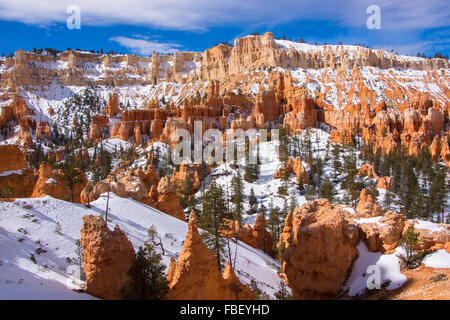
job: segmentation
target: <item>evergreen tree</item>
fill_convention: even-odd
[[[244,199],[243,188],[244,188],[242,178],[238,169],[238,175],[234,176],[231,182],[231,201],[233,205],[233,219],[236,220],[241,221],[242,217],[243,209],[243,203]]]
[[[265,204],[261,204],[258,209],[258,212],[256,213],[261,214],[264,216],[266,216],[267,212],[267,208],[263,205]]]
[[[244,180],[250,183],[252,183],[258,180],[259,178],[259,165],[257,164],[248,164],[245,169],[244,178]]]
[[[269,205],[269,216],[268,225],[271,232],[272,238],[275,244],[276,243],[277,243],[279,238],[280,232],[280,214],[281,216],[280,210],[276,205],[274,208],[272,200],[272,198]]]
[[[136,258],[129,270],[128,273],[132,281],[127,287],[122,288],[121,293],[124,300],[162,300],[169,290],[168,284],[169,284],[164,273],[165,266],[162,262],[161,255],[157,253],[153,245],[146,243],[145,247],[140,247],[136,255]]]
[[[83,182],[82,177],[82,172],[72,164],[66,162],[62,164],[58,167],[62,170],[62,174],[58,174],[57,177],[63,180],[64,184],[70,191],[69,198],[70,202],[73,202],[74,198],[73,192],[76,184],[81,183]]]
[[[331,182],[327,176],[326,180],[319,189],[319,193],[321,198],[325,198],[329,200],[330,203],[334,201],[335,192],[333,184]]]
[[[296,209],[298,204],[297,205],[297,201],[295,195],[292,195],[290,201],[289,213],[293,213],[295,209]]]
[[[291,297],[290,296],[289,292],[285,283],[285,282],[286,281],[280,280],[278,288],[278,291],[274,294],[276,299],[279,300],[290,300]]]
[[[390,210],[391,210],[392,200],[392,195],[390,191],[386,191],[383,206],[384,204],[385,209]]]
[[[411,209],[415,199],[419,191],[418,181],[413,169],[413,164],[411,160],[404,158],[401,165],[402,179],[401,184],[401,188],[399,191],[400,198],[401,200],[402,212],[408,216],[409,218],[413,218],[413,213]]]
[[[225,248],[227,244],[226,240],[221,235],[223,231],[228,229],[229,227],[225,218],[231,218],[226,216],[227,211],[224,196],[223,190],[217,185],[215,181],[212,181],[204,195],[203,202],[203,208],[202,213],[199,219],[199,227],[206,231],[201,235],[206,246],[208,246],[214,253],[217,260],[219,270],[221,270],[225,254]]]
[[[402,265],[409,269],[413,269],[418,267],[421,263],[421,256],[417,249],[419,237],[419,233],[415,231],[414,225],[411,225],[403,235],[398,244],[401,245],[405,253],[397,256],[402,260]]]
[[[258,202],[254,192],[254,190],[255,189],[251,188],[249,199],[249,202],[250,208],[248,212],[249,215],[252,215],[257,212],[258,206]]]
[[[340,154],[341,150],[340,149],[340,145],[338,144],[333,144],[332,152],[333,160],[332,166],[333,174],[333,181],[336,182],[337,182],[337,178],[339,173],[340,173],[341,169]]]
[[[304,191],[304,179],[303,174],[301,175],[299,175],[297,179],[297,188],[300,192],[302,195]]]
[[[429,196],[427,200],[427,207],[431,214],[437,214],[441,214],[439,219],[436,219],[440,222],[444,223],[444,210],[446,202],[447,193],[446,174],[445,169],[440,168],[439,165],[436,165],[435,173],[436,172],[435,176],[430,185],[429,192]]]

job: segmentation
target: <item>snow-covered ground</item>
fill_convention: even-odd
[[[423,263],[426,267],[437,268],[450,268],[450,253],[449,253],[445,250],[438,250],[433,253],[428,255],[424,258]]]
[[[88,214],[97,215],[103,214],[106,206],[106,195],[102,195],[89,209],[82,205],[67,202],[49,197],[34,199],[18,199],[14,202],[0,202],[0,295],[0,299],[92,299],[91,295],[75,293],[72,289],[77,289],[83,284],[79,279],[79,266],[74,262],[76,245],[75,241],[79,239],[83,216]],[[121,198],[111,194],[110,201],[109,225],[111,229],[117,224],[124,230],[136,249],[143,244],[147,237],[147,230],[153,224],[163,240],[166,253],[163,257],[164,264],[168,267],[171,257],[176,258],[181,251],[187,230],[187,224],[181,221],[134,200]],[[281,267],[279,263],[260,251],[239,242],[237,246],[236,273],[242,282],[247,283],[254,279],[262,290],[271,296],[277,291],[279,283],[277,272]]]
[[[385,283],[390,282],[386,289],[391,290],[396,289],[400,287],[407,281],[407,277],[401,273],[399,259],[396,255],[400,253],[401,248],[397,248],[397,252],[389,255],[384,255],[378,252],[369,252],[364,242],[360,241],[357,247],[358,251],[358,257],[354,263],[352,271],[344,287],[348,292],[348,296],[355,296],[364,293],[369,282],[371,284],[377,281],[373,277],[379,276],[379,280],[380,289]]]

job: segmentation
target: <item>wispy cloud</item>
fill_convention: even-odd
[[[131,51],[137,54],[144,55],[151,55],[154,51],[160,53],[171,53],[179,51],[182,46],[178,44],[169,42],[161,42],[136,38],[132,38],[120,36],[116,36],[109,39],[118,43],[122,46],[127,48]]]
[[[252,25],[285,23],[294,20],[305,19],[334,20],[345,26],[359,26],[364,27],[367,17],[366,10],[369,5],[376,4],[382,8],[382,27],[386,29],[399,30],[409,30],[447,26],[450,19],[450,11],[447,0],[427,0],[425,5],[422,0],[401,1],[395,0],[323,0],[319,1],[305,0],[281,0],[277,1],[267,0],[182,0],[131,0],[125,1],[95,0],[39,0],[2,0],[0,4],[0,19],[24,22],[37,25],[50,24],[56,22],[65,22],[67,16],[66,7],[74,2],[81,8],[82,18],[82,24],[93,25],[129,24],[181,30],[205,30],[215,26],[248,24]]]

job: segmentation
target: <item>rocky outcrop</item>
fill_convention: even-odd
[[[414,220],[410,220],[406,222],[403,232],[407,231],[409,226],[413,225],[415,226],[415,230],[419,235],[419,249],[429,252],[437,250],[445,249],[447,243],[450,242],[450,225],[446,224],[436,224],[435,227],[436,230],[432,230],[420,228],[421,225],[417,226],[418,221]]]
[[[365,189],[362,189],[360,195],[359,203],[358,204],[356,208],[357,216],[361,218],[365,218],[376,217],[382,215],[383,213],[381,206],[378,203],[374,202],[372,195]]]
[[[366,176],[375,179],[377,183],[375,187],[383,189],[387,190],[390,190],[391,179],[389,176],[381,177],[375,172],[374,168],[370,163],[366,162],[359,169],[357,173],[357,176],[361,175],[362,176]]]
[[[253,299],[253,295],[249,288],[241,283],[237,278],[229,264],[227,264],[223,276],[220,272],[217,261],[212,251],[205,246],[198,231],[196,213],[191,213],[185,242],[177,262],[172,259],[170,265],[168,273],[169,286],[170,290],[166,298],[170,300],[246,300]]]
[[[148,203],[148,194],[152,186],[157,184],[159,179],[155,170],[150,166],[146,171],[142,171],[141,168],[120,171],[115,174],[117,181],[111,181],[111,179],[107,179],[96,184],[88,194],[88,190],[83,190],[81,194],[81,203],[88,203],[88,196],[89,198],[89,202],[97,200],[101,194],[107,192],[109,187],[109,191],[114,193],[120,197],[124,197],[125,198],[130,197],[136,200],[144,203]]]
[[[81,203],[86,203],[94,201],[98,199],[100,195],[109,191],[120,197],[125,198],[131,197],[135,200],[151,206],[165,213],[181,220],[185,221],[185,217],[183,209],[180,204],[178,198],[170,184],[168,176],[159,180],[156,171],[150,166],[145,172],[139,168],[121,171],[116,174],[117,181],[114,181],[110,178],[99,182],[90,190],[83,189],[80,196]]]
[[[112,232],[102,217],[94,216],[84,216],[82,225],[80,243],[84,250],[83,265],[87,280],[86,288],[86,292],[102,299],[121,299],[120,290],[130,283],[128,272],[135,259],[135,254],[133,246],[124,233],[117,225]]]
[[[21,198],[30,197],[35,183],[35,175],[33,170],[28,167],[23,153],[17,146],[11,145],[0,146],[0,198],[15,198],[19,197]]]
[[[157,189],[158,197],[156,205],[156,208],[161,211],[185,222],[185,214],[175,193],[170,185],[168,176],[161,178],[158,184]]]
[[[293,213],[290,212],[286,217],[282,233],[281,233],[279,242],[276,247],[280,250],[282,248],[286,248],[290,245],[289,244],[288,240],[290,236],[293,229]]]
[[[256,217],[253,228],[247,223],[241,227],[237,221],[231,223],[231,228],[232,232],[227,236],[234,238],[236,238],[254,248],[261,250],[266,253],[272,256],[276,253],[273,252],[273,240],[270,232],[266,230],[266,221],[264,215],[261,214]]]
[[[207,165],[199,164],[195,164],[190,166],[187,162],[183,161],[180,166],[179,170],[173,174],[170,180],[170,184],[175,187],[182,192],[187,192],[186,187],[187,182],[191,188],[190,192],[193,194],[200,188],[201,182],[211,171],[210,167]]]
[[[48,195],[61,200],[70,201],[77,203],[81,203],[81,199],[80,195],[86,184],[87,180],[84,174],[79,168],[75,169],[79,172],[78,181],[73,185],[72,189],[69,188],[66,181],[62,177],[64,173],[62,170],[52,170],[50,163],[42,162],[39,168],[39,176],[37,181],[33,188],[32,197],[35,198],[43,197]]]
[[[380,251],[389,254],[394,252],[402,235],[402,233],[405,227],[405,218],[404,216],[393,211],[388,211],[379,221],[379,223],[363,223],[358,225],[360,232],[361,238],[365,243],[369,251],[374,252]]]
[[[0,145],[0,173],[7,171],[11,171],[23,169],[27,168],[27,165],[24,154],[17,146],[13,145]]]
[[[287,163],[277,170],[274,174],[274,179],[280,179],[284,177],[282,176],[288,177],[292,173],[296,174],[297,181],[302,178],[303,183],[307,183],[308,182],[308,178],[306,170],[303,165],[300,157],[295,158],[294,161],[290,156]]]
[[[357,226],[348,222],[346,218],[347,213],[339,207],[333,205],[323,198],[308,203],[295,210],[291,233],[287,241],[288,245],[283,255],[283,270],[285,274],[287,284],[293,289],[293,299],[322,299],[334,297],[341,289],[351,269],[354,260],[358,253],[356,246],[359,239]]]

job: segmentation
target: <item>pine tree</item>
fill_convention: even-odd
[[[228,229],[229,227],[225,218],[230,218],[226,216],[227,211],[226,207],[223,190],[217,185],[215,181],[212,181],[209,186],[203,198],[203,208],[202,213],[199,219],[199,227],[207,232],[202,233],[202,237],[205,244],[207,246],[214,252],[218,265],[219,270],[221,270],[225,254],[225,248],[227,244],[226,240],[221,236],[223,231]]]
[[[328,177],[327,176],[326,180],[319,189],[319,191],[320,197],[328,199],[330,203],[333,202],[335,194],[334,186],[333,185],[330,181]]]
[[[274,208],[272,200],[272,198],[269,205],[269,217],[268,224],[274,243],[277,243],[279,238],[280,232],[280,210],[279,208],[275,206]]]
[[[242,178],[238,169],[238,175],[234,176],[231,182],[231,201],[233,205],[233,219],[236,220],[241,221],[242,217],[243,209],[243,203],[244,199],[243,188],[244,188]]]
[[[267,208],[263,205],[265,204],[261,204],[258,209],[258,212],[256,213],[261,214],[264,216],[266,216],[267,212]]]
[[[446,202],[447,193],[446,174],[445,169],[440,168],[439,165],[436,165],[435,172],[436,172],[435,176],[430,185],[429,192],[429,196],[427,200],[427,207],[431,214],[441,214],[440,219],[436,219],[440,222],[444,222],[444,210]]]
[[[140,247],[136,255],[136,258],[129,270],[128,273],[132,281],[128,286],[121,289],[122,298],[126,300],[162,300],[169,290],[168,282],[164,273],[165,266],[162,262],[161,255],[157,253],[153,245],[147,243],[144,248]]]
[[[411,225],[403,235],[398,244],[401,245],[405,253],[397,256],[402,260],[402,265],[410,269],[413,269],[421,265],[421,256],[417,249],[419,242],[419,234],[415,230],[414,225]]]
[[[333,181],[336,182],[337,182],[337,177],[341,170],[341,167],[342,165],[340,161],[340,152],[341,152],[339,144],[334,144],[333,147],[332,151],[333,159],[332,167],[333,171]]]
[[[74,198],[73,192],[76,184],[84,182],[83,181],[82,176],[82,172],[72,164],[66,162],[62,164],[58,167],[62,170],[62,174],[58,174],[57,177],[63,180],[64,184],[70,191],[69,198],[70,202],[73,202]]]
[[[383,204],[386,210],[391,210],[392,200],[392,195],[390,191],[386,191],[385,195],[384,202]]]
[[[254,190],[255,189],[251,188],[249,199],[249,202],[250,208],[248,212],[249,215],[252,215],[257,212],[258,206],[258,202],[254,192]]]
[[[285,281],[281,280],[280,280],[278,288],[278,290],[274,295],[277,300],[290,300],[291,297],[290,296],[289,292],[285,283]]]
[[[415,198],[416,198],[419,191],[418,181],[413,169],[413,162],[409,159],[405,158],[402,162],[401,168],[402,176],[401,189],[399,190],[402,208],[402,212],[406,214],[409,218],[413,217],[413,213],[411,212],[411,208]]]
[[[302,195],[304,191],[304,178],[303,174],[297,177],[297,188],[300,192]]]
[[[295,195],[292,195],[290,201],[289,213],[293,213],[295,209],[296,209],[298,204],[297,205],[297,201]]]
[[[245,169],[244,178],[244,180],[250,183],[252,183],[258,180],[259,178],[259,165],[257,164],[248,164]]]

